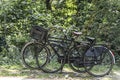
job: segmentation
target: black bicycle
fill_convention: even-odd
[[[67,38],[67,37],[65,34],[64,38],[60,38],[52,37],[47,34],[47,31],[38,26],[33,28],[34,29],[32,33],[33,37],[36,40],[32,42],[30,42],[23,48],[22,52],[23,60],[24,64],[28,67],[40,69],[44,71],[44,72],[51,73],[61,71],[65,64],[69,64],[71,68],[72,69],[77,72],[87,72],[90,74],[94,76],[103,76],[107,74],[109,74],[112,69],[113,65],[115,61],[113,53],[104,45],[98,44],[96,44],[96,38],[86,37],[86,41],[81,41],[79,42],[75,41],[75,38]],[[73,32],[73,35],[77,36],[81,35],[81,32]],[[30,60],[29,58],[27,63],[26,57],[30,56],[31,52],[33,55],[31,55]],[[35,64],[35,65],[36,66],[32,67],[33,63],[32,62],[32,57]],[[30,63],[28,62],[31,61]],[[31,48],[30,46],[31,44]],[[35,37],[36,36],[38,37]],[[42,56],[39,56],[40,55]]]

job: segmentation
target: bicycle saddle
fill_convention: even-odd
[[[74,35],[78,36],[82,34],[82,32],[73,32]]]

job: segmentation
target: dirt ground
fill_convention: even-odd
[[[7,72],[4,70],[0,70],[3,74],[5,71],[5,74],[9,73],[8,76],[4,75],[6,76],[2,75],[0,76],[0,80],[120,80],[120,71],[112,71],[110,74],[103,77],[93,77],[86,73],[81,73],[77,74],[79,73],[69,72],[58,73],[50,74],[51,73],[47,74],[49,73],[44,73],[40,71],[32,70],[33,71],[29,70],[18,71],[16,70],[6,70],[9,72]],[[15,76],[16,75],[13,76],[13,74],[18,74]],[[11,73],[12,75],[10,75]],[[18,75],[19,74],[21,75]]]

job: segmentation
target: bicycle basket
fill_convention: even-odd
[[[30,33],[30,36],[34,39],[41,41],[46,41],[47,39],[48,30],[45,29],[40,26],[33,26]]]

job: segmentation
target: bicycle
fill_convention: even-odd
[[[47,30],[42,28],[42,27],[37,26],[33,26],[33,28],[31,30],[31,37],[33,38],[30,42],[26,43],[24,47],[23,47],[21,51],[22,57],[22,61],[25,67],[32,69],[41,69],[41,67],[45,66],[49,61],[50,63],[49,59],[50,53],[51,52],[48,47],[47,45],[46,47],[47,36],[46,36],[48,31]],[[58,68],[58,69],[49,71],[45,70],[42,71],[46,72],[51,72],[51,73],[59,71],[59,70],[61,66],[59,67]],[[51,43],[50,47],[53,49],[55,49],[51,47],[53,46]],[[55,50],[52,51],[55,53]]]
[[[58,48],[62,48],[60,49],[64,51],[60,51],[64,53],[64,56],[60,56],[58,53],[57,55],[59,55],[58,58],[58,62],[62,62],[64,64],[68,63],[70,65],[71,69],[72,69],[77,72],[86,72],[86,71],[90,74],[94,76],[98,76],[101,77],[106,75],[109,74],[112,69],[113,65],[115,62],[114,56],[112,52],[112,51],[109,50],[106,45],[102,44],[96,44],[96,40],[95,38],[87,37],[86,36],[87,41],[85,42],[76,42],[73,38],[69,39],[62,39],[61,43],[57,43],[58,47]],[[73,34],[78,36],[82,34],[78,32],[73,32],[75,33]],[[54,39],[54,37],[48,37],[53,39]],[[61,67],[62,69],[64,65],[62,65]],[[63,42],[66,41],[70,43]],[[51,40],[47,40],[49,41],[48,42],[50,41],[51,43]],[[57,39],[60,40],[60,38]],[[97,70],[97,71],[95,70],[96,68]],[[63,46],[66,45],[68,46]],[[46,72],[45,69],[44,71]],[[43,66],[42,68],[44,68]],[[55,40],[52,40],[53,41]],[[105,62],[106,61],[108,62]]]
[[[36,56],[38,56],[38,54],[35,56],[36,60],[37,68],[41,69],[42,71],[52,73],[56,72],[60,70],[64,67],[65,64],[69,64],[71,68],[72,69],[77,72],[87,72],[91,75],[96,76],[106,76],[104,75],[109,74],[112,69],[113,65],[115,61],[113,53],[106,47],[105,46],[100,44],[98,45],[97,46],[95,38],[87,37],[87,41],[83,42],[78,42],[73,38],[69,39],[65,38],[67,37],[66,34],[64,38],[59,38],[47,36],[45,37],[45,41],[42,41],[38,42],[37,40],[37,44],[43,45],[36,49],[41,49],[37,51],[41,52],[44,49],[46,49],[46,52],[47,56],[44,56],[46,61],[41,64],[43,64],[41,67],[40,61],[42,61],[37,59],[40,59]],[[82,34],[78,32],[73,32],[75,33],[73,34],[78,36]],[[103,66],[103,65],[107,61],[106,63],[111,62],[108,65],[108,67]],[[103,70],[99,70],[102,71],[99,75],[98,73],[98,69],[105,69]],[[97,72],[96,74],[96,70],[93,68],[97,66]],[[107,58],[105,54],[109,55],[108,56]],[[104,59],[108,59],[106,60],[103,62]],[[51,40],[53,39],[58,39],[56,40]],[[106,69],[107,69],[109,70],[106,71]],[[103,54],[104,51],[104,56]],[[35,49],[34,51],[36,51]],[[99,64],[99,68],[98,66]],[[103,67],[100,67],[101,66]],[[106,72],[103,72],[104,71]]]

